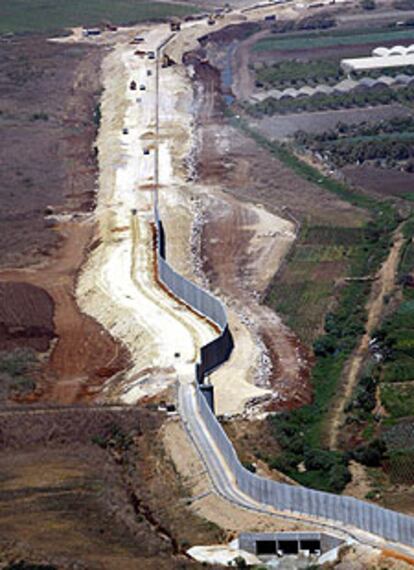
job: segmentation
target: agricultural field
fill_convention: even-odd
[[[396,89],[388,86],[384,86],[373,89],[360,89],[342,93],[327,94],[321,93],[314,94],[310,96],[276,98],[270,95],[269,97],[255,104],[245,106],[245,110],[253,116],[258,117],[279,114],[303,112],[312,112],[317,111],[372,107],[379,105],[388,105],[398,103],[410,106],[414,103],[414,88],[409,86]]]
[[[150,19],[160,19],[170,16],[183,16],[191,14],[197,11],[196,7],[190,4],[184,4],[152,1],[148,2],[141,0],[123,0],[115,2],[108,0],[74,0],[70,2],[63,0],[2,0],[0,8],[0,34],[15,33],[19,34],[28,32],[41,33],[49,33],[73,26],[89,26],[98,25],[105,21],[110,21],[114,24],[131,24]]]
[[[335,128],[320,134],[311,134],[301,131],[295,132],[294,142],[301,150],[316,153],[333,166],[339,168],[349,164],[354,165],[370,164],[379,167],[383,166],[389,169],[402,170],[411,173],[414,169],[414,121],[413,116],[399,118],[395,117],[387,121],[373,122],[364,122],[357,124],[338,123]],[[405,195],[400,192],[400,197]]]
[[[26,560],[25,568],[37,568],[34,564],[49,564],[38,568],[58,569],[83,568],[93,570],[141,569],[148,570],[155,568],[162,570],[200,568],[200,564],[185,559],[183,552],[192,544],[222,540],[222,534],[218,527],[192,514],[182,503],[183,490],[170,461],[165,456],[159,432],[163,418],[156,412],[137,407],[117,411],[80,408],[56,412],[37,410],[35,422],[31,409],[1,416],[0,467],[0,566],[6,568],[8,563]]]
[[[299,131],[315,135],[330,131],[335,129],[339,123],[355,124],[366,122],[391,119],[395,117],[411,117],[412,111],[406,107],[399,104],[391,104],[393,105],[379,106],[372,108],[339,110],[334,112],[330,111],[307,112],[287,114],[275,117],[265,117],[253,120],[252,125],[265,136],[270,140],[281,141],[289,140]]]
[[[344,367],[364,331],[366,315],[365,304],[371,290],[370,279],[376,272],[387,254],[397,222],[396,214],[393,208],[350,190],[344,185],[325,176],[293,155],[285,148],[266,140],[240,121],[238,126],[280,159],[306,181],[315,183],[364,210],[371,216],[358,226],[352,225],[344,227],[303,223],[298,239],[281,270],[276,275],[269,289],[265,302],[277,312],[301,338],[306,345],[312,345],[315,359],[312,375],[314,399],[312,404],[271,419],[271,428],[282,450],[276,457],[263,453],[268,465],[277,469],[303,484],[323,490],[341,492],[350,480],[348,463],[351,457],[347,453],[326,450],[323,444],[326,416],[339,384]],[[374,451],[366,448],[356,459],[362,461]],[[305,473],[297,467],[304,462],[306,469]]]
[[[249,71],[254,77],[258,101],[253,98],[239,102],[238,109],[253,128],[272,141],[286,144],[291,150],[316,162],[328,172],[335,173],[336,177],[363,191],[376,196],[395,196],[412,202],[414,176],[412,171],[413,133],[411,128],[414,93],[410,86],[378,86],[371,88],[361,86],[348,92],[322,93],[307,96],[275,98],[271,91],[322,85],[331,86],[343,78],[339,65],[340,58],[355,55],[347,50],[359,49],[358,55],[367,55],[374,44],[363,42],[372,40],[381,29],[334,29],[329,30],[273,34],[271,38],[262,38],[254,45],[249,62]],[[402,44],[410,43],[405,36],[407,29],[392,29],[383,26],[381,45],[394,45],[399,33],[403,34],[400,38]],[[257,51],[257,46],[267,45],[267,41],[273,42],[280,47],[270,51]],[[301,47],[301,40],[310,42],[306,54]],[[412,68],[401,70],[409,76],[414,72]],[[340,132],[345,124],[352,127],[345,132]],[[396,70],[391,70],[384,75],[395,75]],[[257,54],[266,54],[265,58],[257,59]],[[377,77],[381,72],[369,73]],[[289,49],[295,45],[297,50]],[[361,43],[362,36],[366,39]]]
[[[413,509],[411,498],[405,506],[394,485],[398,465],[404,465],[405,472],[412,454],[408,447],[397,448],[386,441],[389,428],[407,419],[407,412],[414,407],[412,385],[380,380],[372,372],[373,364],[362,366],[351,398],[345,405],[343,430],[338,447],[330,447],[329,437],[332,407],[342,389],[344,378],[365,331],[370,301],[378,270],[387,257],[401,219],[400,212],[409,212],[413,182],[410,164],[413,138],[412,91],[404,87],[400,89],[383,88],[342,94],[267,101],[255,104],[245,96],[232,104],[233,124],[263,147],[286,166],[306,183],[311,182],[365,212],[366,216],[359,224],[330,224],[302,218],[298,239],[269,287],[265,301],[313,352],[314,362],[311,377],[314,393],[313,404],[270,418],[270,427],[280,451],[258,449],[258,459],[305,485],[338,493],[346,491],[351,480],[351,462],[356,462],[369,473],[369,498],[393,508]],[[315,32],[274,33],[271,38],[261,38],[249,53],[248,66],[256,91],[332,83],[342,79],[338,64],[341,56],[366,54],[380,43],[411,43],[412,30],[358,30],[354,31],[333,29]],[[397,194],[406,198],[402,211],[383,197]],[[363,169],[376,180],[367,188],[356,172]],[[395,302],[385,299],[385,313],[395,309]],[[347,183],[349,169],[355,170],[354,184]],[[397,368],[411,365],[400,356]],[[373,413],[383,409],[384,418],[379,421]]]
[[[285,268],[270,289],[267,298],[267,303],[275,307],[277,312],[282,315],[287,323],[300,337],[305,343],[310,344],[323,332],[324,319],[327,308],[332,302],[335,295],[335,289],[339,290],[338,282],[350,272],[352,264],[361,254],[360,250],[363,245],[363,230],[359,228],[337,228],[333,226],[305,226],[301,230],[300,238],[291,253]]]
[[[283,89],[289,87],[298,87],[304,85],[312,86],[320,83],[329,84],[333,84],[344,78],[344,73],[340,67],[340,62],[335,60],[312,61],[308,62],[289,60],[275,63],[269,66],[263,65],[256,70],[256,87]]]
[[[390,42],[396,44],[404,43],[404,41],[412,41],[413,33],[411,29],[395,30],[380,29],[373,31],[367,31],[366,29],[361,31],[355,30],[353,32],[340,30],[320,31],[305,33],[283,34],[276,34],[272,37],[268,37],[258,40],[253,49],[255,52],[282,51],[311,50],[331,47],[338,48],[357,45],[362,46],[374,44],[379,45],[386,45]]]

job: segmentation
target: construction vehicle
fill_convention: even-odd
[[[104,29],[105,29],[108,31],[114,32],[118,30],[118,27],[110,22],[111,21],[104,21],[103,24]]]
[[[153,51],[148,51],[147,53],[148,59],[153,60],[155,59],[155,52]]]
[[[161,65],[162,68],[166,68],[173,65],[174,63],[174,62],[167,54],[163,54]]]
[[[130,83],[130,90],[135,90],[137,89],[137,85],[135,81],[133,79]]]
[[[144,42],[144,37],[140,36],[135,36],[133,40],[130,43],[133,45],[140,44]]]
[[[209,15],[211,16],[209,16],[207,21],[208,25],[214,25],[216,22],[213,16]]]
[[[141,91],[142,91],[146,90],[146,86],[144,84],[140,84],[139,89]]]
[[[98,28],[91,28],[87,29],[83,29],[83,35],[86,37],[97,36],[101,34],[101,30]]]
[[[181,23],[179,19],[177,18],[173,18],[170,22],[170,30],[176,32],[181,30]]]
[[[146,73],[147,76],[151,76],[152,74],[152,70],[148,69]]]
[[[129,132],[128,128],[123,128],[122,133],[125,135],[127,135]]]
[[[143,151],[144,156],[145,155],[149,155],[150,153],[150,149],[147,147],[145,147]]]

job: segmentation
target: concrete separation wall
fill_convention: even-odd
[[[159,278],[162,282],[173,294],[195,310],[201,315],[207,318],[220,329],[220,333],[217,338],[201,348],[200,361],[196,366],[196,376],[199,383],[203,383],[205,375],[211,372],[226,361],[230,357],[234,344],[228,325],[226,312],[222,303],[211,294],[184,278],[172,269],[166,260],[166,238],[162,223],[160,219],[157,207],[154,207],[154,214],[157,231],[157,257]]]
[[[197,389],[197,397],[199,410],[208,430],[215,442],[237,482],[237,487],[246,495],[259,503],[273,507],[278,510],[299,514],[304,514],[324,520],[333,521],[352,526],[392,541],[414,546],[414,517],[407,516],[351,497],[341,496],[315,490],[283,484],[255,475],[242,466],[231,443],[220,424]]]
[[[209,319],[218,326],[221,332],[217,339],[201,348],[200,361],[196,370],[196,397],[198,410],[209,433],[232,474],[241,492],[258,503],[272,507],[279,511],[284,511],[351,526],[392,541],[414,546],[414,518],[353,498],[280,483],[255,475],[243,467],[238,458],[234,448],[210,407],[199,386],[203,382],[204,374],[210,372],[228,359],[233,347],[233,343],[224,307],[218,299],[181,276],[170,267],[165,258],[165,235],[156,206],[154,212],[158,236],[157,256],[158,260],[159,278],[171,292],[203,316]]]

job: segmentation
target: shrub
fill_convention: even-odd
[[[335,353],[337,347],[337,343],[335,339],[332,335],[323,335],[316,340],[313,345],[313,349],[316,356],[324,356]]]
[[[254,463],[248,462],[242,462],[242,463],[245,468],[246,469],[252,473],[255,473],[256,471],[256,467],[252,464]]]
[[[376,8],[376,4],[375,0],[362,0],[360,4],[363,9],[366,10],[373,10]]]
[[[359,447],[351,453],[353,459],[362,464],[369,467],[379,467],[382,461],[387,450],[386,445],[384,441],[379,439],[375,439],[368,445]]]
[[[336,462],[336,458],[331,452],[319,449],[313,449],[305,452],[305,459],[304,463],[307,470],[324,470],[329,471],[333,467]]]
[[[341,463],[337,463],[329,470],[328,477],[328,485],[333,491],[338,493],[342,492],[346,485],[351,481],[352,477],[347,466]]]

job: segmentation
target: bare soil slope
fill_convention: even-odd
[[[200,541],[218,541],[219,535],[216,528],[190,513],[180,502],[181,488],[174,471],[155,445],[161,424],[161,416],[141,409],[78,409],[63,410],[38,410],[30,412],[0,413],[0,565],[23,559],[27,562],[52,564],[60,569],[155,569],[196,568],[200,567],[185,556],[185,547]]]

